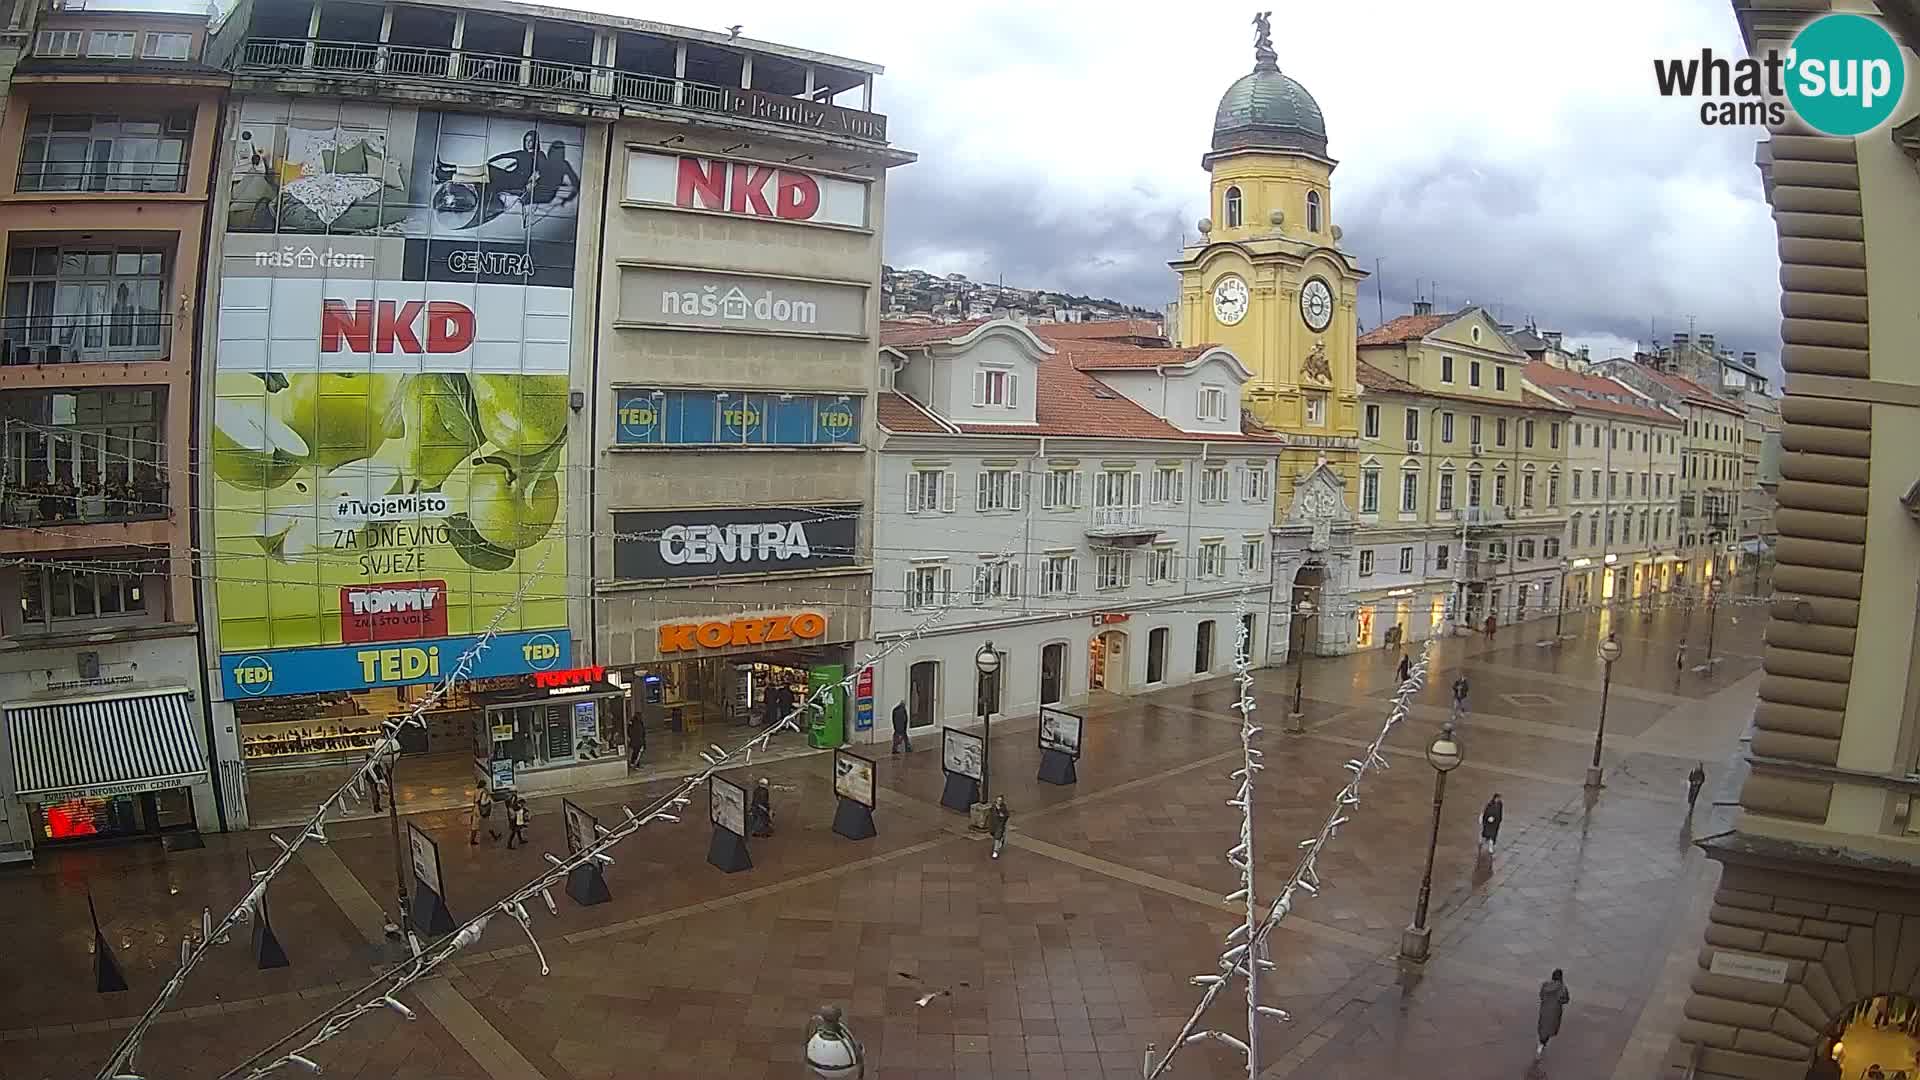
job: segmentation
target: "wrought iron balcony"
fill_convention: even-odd
[[[169,356],[172,336],[172,315],[164,313],[108,313],[20,316],[0,319],[0,366],[13,366],[81,362],[121,362],[163,360]]]
[[[38,161],[23,163],[17,171],[15,190],[22,193],[177,193],[186,191],[186,164],[177,162],[115,162],[98,164],[85,161]]]
[[[8,482],[4,500],[0,502],[0,529],[121,523],[161,519],[170,516],[165,484],[156,477],[137,481],[127,480],[78,486],[59,482]]]
[[[723,114],[871,142],[886,142],[886,116],[759,90],[710,85],[680,78],[520,56],[497,55],[449,48],[291,38],[250,38],[243,43],[235,67],[240,74],[267,75],[312,72],[335,76],[376,78],[385,81],[467,86],[508,87],[569,97]]]
[[[1143,521],[1143,508],[1138,506],[1095,506],[1085,534],[1090,538],[1112,545],[1135,546],[1149,542],[1161,533],[1161,528]]]

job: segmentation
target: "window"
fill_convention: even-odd
[[[136,33],[131,31],[92,31],[89,36],[86,55],[91,58],[126,59],[133,58]]]
[[[14,247],[9,251],[5,284],[4,335],[13,347],[12,363],[50,363],[74,360],[102,361],[164,358],[169,352],[171,320],[167,305],[168,257],[162,249],[142,247],[43,247]]]
[[[1649,513],[1643,509],[1638,515],[1637,530],[1637,539],[1643,542],[1647,539],[1648,523]]]
[[[1454,440],[1454,413],[1444,411],[1441,415],[1441,430],[1440,441],[1445,444],[1451,444]]]
[[[946,470],[924,469],[914,469],[907,474],[906,511],[911,514],[941,512],[952,512],[954,506],[952,473]]]
[[[145,59],[184,61],[189,58],[192,39],[191,33],[171,33],[149,32],[145,35],[141,56]]]
[[[1399,562],[1398,569],[1401,574],[1413,572],[1414,554],[1414,548],[1410,546],[1402,546],[1399,551]]]
[[[1624,495],[1630,498],[1633,494],[1634,484],[1634,474],[1628,471],[1624,478]]]
[[[1310,426],[1324,426],[1326,419],[1326,398],[1324,394],[1316,393],[1309,393],[1304,396],[1305,423]]]
[[[1482,419],[1479,415],[1469,416],[1469,443],[1476,447],[1482,445]]]
[[[1439,479],[1438,500],[1438,510],[1451,512],[1454,507],[1454,476],[1452,472],[1442,472]]]
[[[1241,549],[1241,573],[1247,576],[1258,576],[1265,568],[1265,537],[1254,535],[1244,537]]]
[[[1363,469],[1361,473],[1361,485],[1360,512],[1368,514],[1378,513],[1380,471],[1376,469]]]
[[[1012,558],[993,558],[984,560],[975,568],[974,603],[983,603],[990,600],[1009,600],[1018,598],[1020,590],[1020,565]]]
[[[1589,519],[1588,540],[1588,546],[1593,546],[1599,543],[1600,514],[1596,514]]]
[[[1499,447],[1507,446],[1508,428],[1508,420],[1504,417],[1498,417],[1495,424],[1495,444]]]
[[[1363,414],[1364,420],[1363,436],[1374,440],[1380,437],[1380,406],[1370,404],[1365,406]]]
[[[936,607],[948,602],[951,592],[951,568],[936,563],[914,566],[907,571],[906,586],[907,609],[912,610],[922,610]]]
[[[1155,545],[1148,554],[1148,583],[1153,584],[1163,584],[1179,580],[1179,559],[1177,546],[1169,545]]]
[[[1041,566],[1040,585],[1040,595],[1051,597],[1070,596],[1077,593],[1077,579],[1078,559],[1070,554],[1055,553],[1044,556]]]
[[[20,601],[22,622],[30,627],[48,629],[77,620],[121,619],[148,614],[148,578],[163,576],[166,571],[163,561],[136,559],[64,560],[60,568],[22,567],[19,572]]]
[[[1522,475],[1521,508],[1527,510],[1534,509],[1535,485],[1535,474],[1529,470]]]
[[[1572,426],[1573,438],[1573,446],[1578,447],[1583,446],[1583,436],[1584,426],[1576,424]]]
[[[1204,674],[1210,672],[1213,666],[1215,620],[1203,620],[1197,625],[1195,657],[1195,674]]]
[[[1533,448],[1535,437],[1535,421],[1529,419],[1524,421],[1523,426],[1523,435],[1522,442],[1524,448]]]
[[[1618,474],[1612,470],[1607,473],[1607,496],[1610,500],[1615,497],[1617,492],[1617,486]]]
[[[1507,474],[1498,472],[1495,476],[1494,491],[1494,506],[1507,506]]]
[[[1579,500],[1582,496],[1582,473],[1578,470],[1574,470],[1571,475],[1573,480],[1572,497]]]
[[[1262,465],[1244,467],[1242,471],[1243,489],[1243,500],[1251,502],[1266,502],[1271,496],[1270,472]]]
[[[1481,386],[1481,362],[1477,360],[1469,360],[1469,384],[1472,388]]]
[[[1095,475],[1094,507],[1096,524],[1117,525],[1128,525],[1136,522],[1143,495],[1141,474],[1137,471],[1118,469],[1105,469]]]
[[[1363,577],[1370,576],[1374,573],[1374,551],[1369,548],[1364,548],[1359,551],[1358,574]]]
[[[1225,503],[1228,498],[1228,472],[1223,466],[1210,466],[1202,470],[1199,491],[1199,501],[1203,503]]]
[[[1443,571],[1449,569],[1450,555],[1450,546],[1442,544],[1435,547],[1433,551],[1434,559],[1434,569]]]
[[[1560,485],[1561,479],[1558,473],[1549,474],[1548,480],[1546,504],[1549,508],[1556,508],[1560,500]]]
[[[1606,515],[1605,530],[1607,544],[1611,546],[1616,542],[1616,518],[1613,514]]]
[[[1569,519],[1569,525],[1570,543],[1577,548],[1580,543],[1580,530],[1582,515],[1574,512]]]
[[[46,392],[18,391],[0,398],[0,447],[5,447],[0,473],[14,489],[11,523],[23,525],[42,518],[71,521],[161,517],[169,512],[162,452],[166,404],[164,394],[154,389],[78,389]],[[61,484],[51,497],[23,498],[20,491],[46,490],[50,482]]]
[[[1441,369],[1440,382],[1445,383],[1454,383],[1454,358],[1444,354],[1441,358]]]
[[[1005,468],[989,468],[981,471],[977,477],[977,509],[982,511],[997,510],[1019,510],[1022,505],[1022,492],[1024,476],[1021,471]]]
[[[1617,429],[1609,428],[1608,435],[1609,449],[1618,449],[1618,435],[1619,433]]]
[[[1184,484],[1185,468],[1180,465],[1162,465],[1156,467],[1152,477],[1151,502],[1161,505],[1181,505],[1184,501]]]
[[[1590,490],[1593,498],[1599,498],[1601,488],[1599,468],[1590,470],[1591,482]]]
[[[1228,228],[1237,228],[1243,225],[1243,198],[1240,189],[1236,186],[1231,186],[1226,189],[1224,200],[1224,219]]]
[[[1222,578],[1225,574],[1225,541],[1220,538],[1203,539],[1198,545],[1197,576],[1204,579]]]
[[[974,406],[979,407],[1000,406],[1010,408],[1017,408],[1017,373],[1005,369],[984,368],[974,371]]]
[[[1223,421],[1228,420],[1225,389],[1218,386],[1202,386],[1199,391],[1198,416],[1202,420]]]
[[[1076,469],[1050,468],[1043,479],[1043,506],[1050,509],[1065,509],[1077,507],[1082,503],[1081,474]]]
[[[1416,408],[1406,408],[1404,414],[1404,439],[1410,444],[1417,443],[1420,437],[1420,411]]]
[[[1400,496],[1400,512],[1404,514],[1411,514],[1417,512],[1418,501],[1417,497],[1420,484],[1420,473],[1416,470],[1409,469],[1403,471]]]
[[[1320,233],[1322,225],[1322,203],[1318,192],[1308,191],[1306,198],[1306,222],[1309,233]]]
[[[37,56],[47,58],[68,58],[80,56],[83,36],[83,30],[44,30],[39,33],[35,50]]]
[[[1131,552],[1115,550],[1104,550],[1098,553],[1096,564],[1096,588],[1102,590],[1124,589],[1131,584]]]
[[[1532,561],[1535,551],[1535,542],[1531,539],[1522,539],[1517,544],[1517,560],[1522,561]]]
[[[1506,390],[1506,381],[1507,373],[1506,368],[1496,365],[1494,369],[1495,375],[1495,388],[1498,392]]]
[[[1504,541],[1495,541],[1488,544],[1489,561],[1496,563],[1507,561],[1508,547]]]
[[[1479,507],[1481,503],[1482,489],[1482,474],[1473,471],[1468,478],[1468,501],[1467,505],[1471,508]]]
[[[1542,540],[1541,544],[1542,550],[1542,558],[1553,559],[1560,557],[1561,543],[1558,537],[1550,537]]]
[[[1549,426],[1549,449],[1560,449],[1561,427],[1559,423],[1551,423]]]

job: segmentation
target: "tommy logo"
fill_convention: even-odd
[[[340,594],[341,610],[341,637],[344,642],[392,641],[443,636],[448,632],[448,615],[445,605],[446,583],[440,579],[341,588]]]

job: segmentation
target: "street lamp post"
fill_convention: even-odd
[[[974,658],[978,675],[977,684],[978,706],[982,723],[982,751],[980,797],[982,804],[990,804],[991,738],[990,727],[993,681],[1000,665],[1000,657],[990,640],[983,645]]]
[[[1430,930],[1426,924],[1431,894],[1433,872],[1447,775],[1464,761],[1462,750],[1456,739],[1453,722],[1448,719],[1427,750],[1427,759],[1435,771],[1435,782],[1430,836],[1424,871],[1412,924],[1403,933],[1400,952],[1401,959],[1422,965],[1428,958],[1430,943]]]
[[[1295,607],[1295,615],[1301,622],[1300,635],[1301,647],[1299,656],[1295,658],[1295,682],[1292,705],[1288,718],[1289,731],[1300,732],[1304,730],[1304,667],[1308,652],[1308,635],[1310,631],[1305,622],[1314,614],[1315,607],[1311,600],[1301,599]]]
[[[1617,635],[1609,634],[1608,638],[1599,646],[1599,654],[1604,666],[1602,695],[1599,712],[1598,725],[1591,764],[1587,771],[1585,786],[1592,791],[1596,791],[1603,786],[1601,764],[1612,667],[1622,654],[1622,648],[1617,640]]]
[[[1715,580],[1710,579],[1707,583],[1709,606],[1709,619],[1706,642],[1706,657],[1703,663],[1706,671],[1710,676],[1716,660],[1713,653],[1715,632],[1717,624],[1717,605],[1721,590]]]

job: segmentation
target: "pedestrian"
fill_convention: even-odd
[[[1494,639],[1497,628],[1497,617],[1493,614],[1489,612],[1484,624],[1484,631],[1486,636],[1489,641]]]
[[[377,758],[372,764],[369,772],[374,814],[381,813],[383,809],[382,796],[391,798],[387,771]]]
[[[636,768],[640,765],[646,750],[646,702],[632,702],[628,731],[629,753],[629,768]]]
[[[1403,655],[1400,660],[1398,667],[1398,679],[1400,683],[1404,685],[1410,679],[1411,671],[1411,660],[1410,655]]]
[[[1676,672],[1681,672],[1685,670],[1686,649],[1686,645],[1683,641],[1678,647],[1676,651]]]
[[[1456,717],[1465,711],[1469,690],[1469,681],[1464,673],[1457,677],[1452,685],[1453,701],[1453,710]]]
[[[525,845],[529,843],[526,832],[529,822],[530,813],[529,806],[525,799],[516,792],[509,795],[509,833],[507,847],[512,849],[519,845]]]
[[[909,724],[909,712],[904,698],[896,704],[891,713],[893,736],[892,753],[911,752],[908,730]]]
[[[1542,984],[1539,991],[1539,1010],[1537,1026],[1538,1043],[1534,1059],[1539,1060],[1543,1055],[1548,1043],[1560,1030],[1564,1007],[1570,1002],[1570,996],[1564,982],[1563,970],[1555,968],[1550,979]]]
[[[1702,763],[1697,762],[1688,775],[1687,781],[1688,791],[1687,799],[1690,813],[1694,810],[1699,794],[1706,780],[1706,775]]]
[[[770,798],[770,786],[768,778],[762,776],[757,783],[752,796],[749,812],[749,832],[752,837],[764,837],[771,836],[773,831]]]
[[[1503,821],[1504,807],[1499,793],[1495,792],[1483,809],[1481,820],[1481,846],[1490,857],[1494,852],[1499,832]]]
[[[996,796],[994,803],[988,812],[989,830],[993,839],[992,858],[998,859],[1005,847],[1007,826],[1011,815],[1004,796]]]
[[[468,820],[470,828],[470,845],[478,845],[481,828],[484,828],[493,842],[497,843],[501,836],[491,825],[491,816],[494,806],[494,801],[490,788],[483,783],[477,789],[472,802],[469,807]]]

